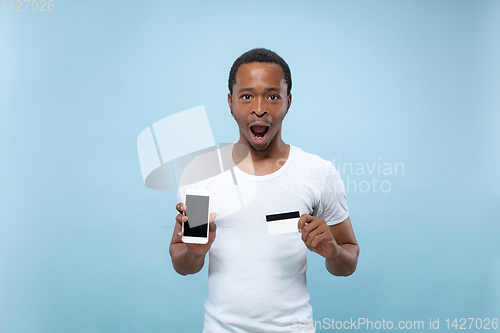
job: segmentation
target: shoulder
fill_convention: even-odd
[[[315,184],[321,188],[323,188],[326,183],[330,183],[331,181],[336,182],[340,179],[340,174],[335,168],[331,161],[326,160],[317,155],[302,151],[299,147],[293,147],[294,152],[293,159],[290,168],[290,173],[293,177],[297,177],[310,183]]]
[[[318,168],[318,171],[322,171],[328,173],[336,170],[331,161],[326,160],[317,155],[310,153],[306,152],[299,148],[291,145],[291,147],[294,151],[294,162],[300,165],[306,165],[310,167]]]

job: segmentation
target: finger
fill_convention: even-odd
[[[314,252],[322,243],[325,243],[331,240],[330,236],[327,234],[323,232],[320,233],[315,235],[309,240],[310,247],[313,249]]]
[[[302,230],[306,224],[307,223],[309,222],[312,217],[313,216],[311,216],[307,214],[302,214],[300,218],[299,219],[298,224],[298,228],[299,232],[302,232]]]
[[[315,237],[321,234],[322,234],[322,230],[319,228],[314,228],[313,230],[309,232],[306,239],[306,243],[310,246],[312,247],[312,243]]]
[[[302,227],[302,240],[305,242],[307,242],[309,234],[315,230],[319,227],[319,224],[314,222],[317,222],[315,221],[311,221],[306,224],[306,225]]]
[[[178,214],[176,217],[176,221],[181,225],[188,220],[188,217],[187,216],[182,214]]]
[[[209,222],[213,222],[215,219],[217,215],[215,212],[211,212],[213,213],[210,213],[209,220]]]
[[[172,237],[172,243],[178,243],[183,241],[180,239],[179,232],[183,231],[182,230],[182,225],[176,221],[174,228],[174,231]]]
[[[305,227],[307,228],[311,227],[313,229],[310,234],[310,239],[308,239],[310,245],[315,248],[317,244],[313,246],[313,241],[319,235],[324,235],[320,238],[323,239],[328,239],[331,235],[331,233],[328,226],[325,221],[321,219],[318,219],[314,221],[309,225],[309,224]]]
[[[209,225],[209,237],[208,244],[212,244],[214,242],[216,235],[216,231],[217,227],[215,223],[214,222],[210,222]]]
[[[186,209],[186,205],[184,203],[180,202],[176,205],[176,208],[179,213],[183,213]]]

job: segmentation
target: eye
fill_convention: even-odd
[[[270,95],[269,98],[271,101],[274,101],[278,99],[280,97],[277,95]]]
[[[243,98],[245,100],[250,100],[251,96],[249,94],[245,94],[240,97]]]

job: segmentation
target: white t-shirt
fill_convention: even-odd
[[[211,194],[211,212],[217,212],[216,222],[217,227],[216,238],[209,252],[208,299],[205,304],[204,332],[220,333],[225,332],[295,332],[292,326],[293,322],[312,322],[312,308],[308,302],[310,298],[306,287],[306,258],[307,250],[299,232],[269,236],[265,219],[267,214],[295,211],[312,215],[325,220],[329,226],[339,223],[348,218],[347,201],[343,183],[338,172],[330,162],[290,145],[290,154],[283,166],[276,172],[263,176],[250,175],[235,167],[211,178],[199,181],[191,177],[190,184],[180,187],[177,198],[178,202],[184,202],[184,193],[186,188],[208,189]],[[225,148],[227,153],[232,152],[232,146]]]

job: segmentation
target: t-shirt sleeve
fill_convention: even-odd
[[[331,162],[328,162],[328,166],[326,169],[326,174],[323,181],[319,199],[319,201],[313,211],[313,215],[318,218],[326,220],[327,225],[335,225],[345,220],[349,215],[347,205],[347,196],[345,192],[345,188],[339,172],[335,168]]]

